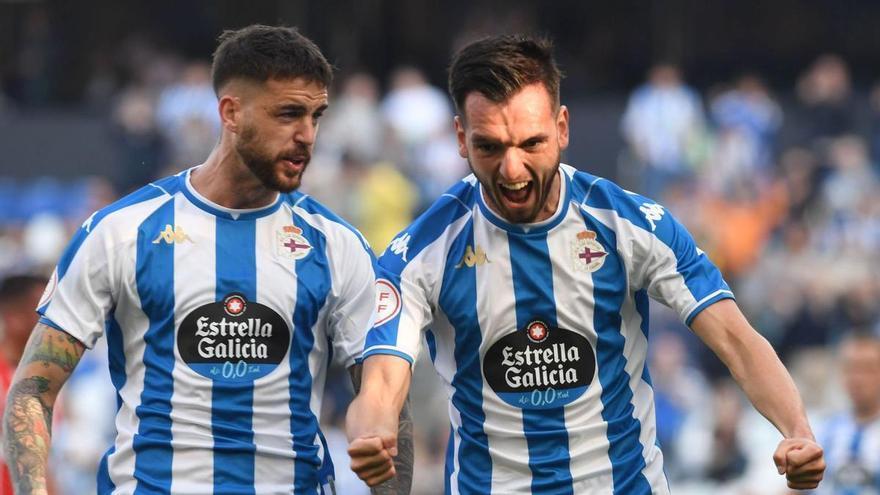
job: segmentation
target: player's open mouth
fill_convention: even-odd
[[[525,203],[529,198],[533,185],[533,181],[521,181],[523,182],[509,183],[498,183],[499,189],[504,199],[511,203],[518,204]]]
[[[284,165],[285,169],[293,171],[301,171],[305,166],[308,161],[307,157],[303,156],[296,156],[292,157],[286,157],[281,159],[281,163]]]

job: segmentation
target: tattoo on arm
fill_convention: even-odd
[[[376,495],[409,495],[411,490],[414,458],[413,427],[409,397],[408,395],[399,415],[398,438],[398,454],[395,461],[396,476],[380,485],[371,488],[371,494]],[[355,394],[360,393],[363,365],[357,364],[349,368]]]
[[[4,448],[13,483],[18,494],[46,493],[47,487],[46,471],[51,435],[52,416],[55,399],[61,387],[79,361],[85,349],[81,343],[64,332],[39,324],[35,329],[29,340],[8,396],[3,428],[5,433]]]
[[[410,400],[408,396],[401,410],[399,420],[397,446],[398,454],[394,459],[396,476],[382,484],[371,489],[371,493],[375,495],[409,495],[411,490],[414,458],[413,426],[410,408]]]

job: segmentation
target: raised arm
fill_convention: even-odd
[[[768,342],[749,324],[735,303],[728,299],[710,305],[695,317],[691,324],[692,329],[722,360],[756,409],[770,421],[784,436],[773,456],[778,472],[786,475],[789,487],[796,489],[811,489],[817,486],[823,475],[825,464],[822,448],[817,444],[807,419],[799,393],[791,377]]]
[[[85,349],[84,345],[66,333],[43,324],[39,323],[32,332],[9,391],[5,411],[3,444],[16,495],[47,494],[47,465],[50,442],[53,409],[58,393],[80,360]]]
[[[375,355],[366,359],[362,370],[360,364],[350,368],[357,396],[349,407],[346,420],[346,429],[350,445],[351,469],[371,487],[374,494],[387,494],[408,495],[411,489],[414,457],[411,419],[408,393],[411,377],[410,363],[395,356]]]

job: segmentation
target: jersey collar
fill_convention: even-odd
[[[564,211],[566,210],[571,198],[571,188],[569,183],[570,177],[563,171],[561,163],[558,172],[560,175],[560,185],[561,189],[559,202],[556,210],[550,218],[539,222],[525,224],[511,223],[502,218],[493,211],[485,202],[483,189],[481,184],[477,181],[476,186],[479,191],[477,198],[477,202],[484,217],[496,226],[510,233],[527,235],[536,234],[542,234],[548,232],[560,223],[565,217]]]
[[[211,201],[203,196],[192,186],[191,179],[191,172],[197,167],[193,167],[179,175],[182,185],[181,189],[188,200],[201,209],[213,215],[223,218],[234,220],[246,220],[259,218],[274,213],[282,203],[281,199],[282,195],[279,193],[273,203],[263,207],[247,209],[236,209],[228,208]]]

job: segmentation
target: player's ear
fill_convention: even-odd
[[[557,119],[558,141],[560,150],[566,149],[569,143],[569,113],[567,108],[565,105],[561,105],[557,112]]]
[[[218,105],[219,114],[222,126],[231,132],[237,133],[239,128],[239,121],[241,117],[242,109],[241,100],[238,96],[233,96],[227,93],[221,96]]]
[[[466,135],[464,125],[460,116],[456,115],[454,119],[454,124],[458,145],[459,153],[462,158],[468,158],[468,154],[466,142]]]

